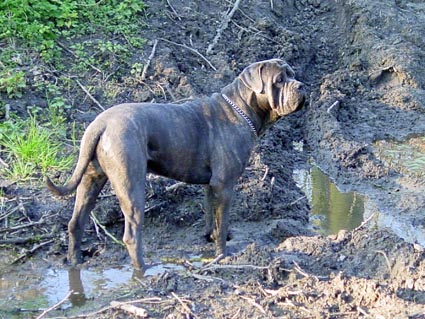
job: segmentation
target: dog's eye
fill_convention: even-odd
[[[283,83],[284,82],[284,78],[283,75],[279,75],[276,79],[276,83]]]

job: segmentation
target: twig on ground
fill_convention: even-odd
[[[144,212],[145,214],[167,203],[165,202],[160,202],[160,203],[153,205],[145,209]]]
[[[163,38],[159,38],[159,40],[181,47],[185,48],[186,49],[199,56],[215,71],[217,71],[217,70],[211,62],[203,55],[198,51],[184,44],[177,43],[173,41]]]
[[[367,313],[368,312],[359,306],[356,307],[358,308],[356,308],[358,312],[368,318],[369,317],[371,316]]]
[[[234,315],[233,315],[231,319],[234,319],[239,318],[239,314],[240,314],[241,309],[240,306]]]
[[[266,178],[269,172],[269,167],[267,166],[264,174],[262,178],[261,177],[261,181],[264,181]]]
[[[170,8],[174,14],[177,18],[179,20],[181,20],[181,18],[177,13],[173,6],[172,5],[169,0],[167,0],[167,3]]]
[[[325,279],[329,278],[325,276],[320,276],[312,275],[308,274],[304,271],[302,269],[296,261],[293,261],[293,262],[295,266],[293,269],[295,269],[298,273],[307,278],[313,277],[314,278],[319,281],[319,279]]]
[[[289,203],[288,207],[289,207],[296,204],[298,202],[307,197],[305,196],[306,195],[302,196],[299,198],[290,203]]]
[[[258,266],[246,264],[244,265],[212,265],[211,263],[201,268],[200,271],[214,270],[217,269],[244,269],[261,270],[265,270],[270,268],[266,266]]]
[[[225,282],[225,280],[221,278],[209,276],[202,275],[194,273],[191,273],[192,277],[193,277],[200,280],[204,280],[208,282],[212,282],[216,280],[218,281]]]
[[[213,40],[211,44],[208,47],[205,54],[209,55],[213,49],[220,39],[223,32],[227,29],[228,25],[232,18],[234,14],[238,9],[241,0],[236,0],[231,11],[224,18],[221,25],[217,30],[216,35]]]
[[[0,233],[7,232],[9,232],[19,230],[21,229],[36,226],[45,223],[44,217],[42,216],[39,220],[35,222],[31,222],[24,224],[16,226],[5,228],[0,229]],[[53,214],[48,217],[53,217],[57,215],[58,214]]]
[[[225,255],[221,254],[219,255],[213,260],[209,263],[207,265],[203,266],[201,270],[204,270],[215,264],[220,261],[220,260],[224,258],[224,256]]]
[[[0,160],[0,165],[4,166],[5,168],[9,168],[10,167],[1,157]]]
[[[166,92],[170,95],[173,102],[177,100],[174,94],[170,88],[169,85],[165,85]]]
[[[80,87],[93,102],[103,111],[105,111],[105,109],[91,94],[80,82],[79,80],[76,80],[76,82]]]
[[[118,302],[117,301],[114,301],[110,302],[111,306],[122,310],[133,315],[137,317],[144,318],[148,317],[148,314],[146,310],[144,309],[130,304]]]
[[[125,246],[124,243],[120,240],[119,240],[108,231],[104,225],[102,225],[94,213],[95,212],[91,212],[91,217],[94,222],[104,231],[106,235],[112,239],[116,244],[123,246]]]
[[[251,26],[248,29],[244,27],[239,25],[239,24],[232,20],[231,22],[237,27],[241,30],[247,32],[253,33],[255,37],[256,36],[265,39],[275,44],[281,44],[281,43],[266,36],[262,34],[263,32]]]
[[[15,212],[19,210],[20,207],[19,206],[15,206],[15,207],[11,209],[7,212],[0,216],[0,221],[6,218]]]
[[[171,102],[173,104],[177,104],[182,103],[188,101],[194,100],[193,96],[188,96],[190,97],[180,99],[175,101]]]
[[[334,114],[332,113],[333,109],[334,109],[338,107],[340,103],[339,101],[335,101],[327,110],[328,115],[329,114]]]
[[[171,292],[172,296],[181,304],[183,308],[186,312],[188,315],[192,315],[194,318],[198,318],[197,317],[192,311],[186,304],[178,295],[173,292]]]
[[[18,244],[24,244],[35,240],[34,236],[29,236],[31,237],[24,237],[16,238],[4,239],[0,240],[0,245],[4,245],[13,244],[11,245]],[[39,237],[37,238],[41,240],[46,239],[50,239],[54,237],[52,234],[47,234]]]
[[[114,307],[116,306],[109,305],[98,310],[90,313],[82,314],[74,316],[60,317],[50,318],[53,319],[70,319],[83,318],[92,317],[97,315],[108,310],[116,308]],[[124,302],[120,302],[120,304],[125,304],[144,303],[148,303],[155,304],[166,303],[170,302],[170,300],[166,300],[162,301],[160,298],[156,297],[153,297],[149,298],[144,298],[136,300],[128,301]]]
[[[267,314],[263,307],[260,305],[252,298],[244,296],[241,296],[241,298],[247,301],[252,305],[258,309],[265,315]]]
[[[16,263],[21,260],[31,255],[37,250],[42,247],[55,241],[53,240],[48,240],[48,241],[41,243],[35,246],[31,249],[27,251],[21,255],[11,262],[11,265]]]
[[[151,61],[153,58],[155,54],[157,45],[159,40],[155,39],[153,45],[153,47],[151,53],[148,58],[143,68],[143,70],[141,75],[141,79],[143,82],[146,78],[147,69],[149,68]]]
[[[177,189],[186,185],[186,183],[182,182],[178,182],[166,187],[165,190],[166,191],[168,192],[173,191]]]
[[[357,231],[362,228],[374,218],[376,213],[374,213],[365,220],[357,227],[350,232],[353,233]]]
[[[65,302],[66,302],[73,292],[73,290],[70,290],[66,296],[60,301],[49,308],[43,311],[36,319],[40,319],[44,317],[44,316],[58,307]]]
[[[392,269],[390,261],[387,255],[384,251],[380,250],[376,250],[376,252],[383,255],[386,261],[387,266],[389,271],[390,277],[392,274]]]

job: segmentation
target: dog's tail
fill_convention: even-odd
[[[101,136],[105,129],[104,125],[96,121],[91,124],[88,127],[82,138],[80,146],[80,151],[77,163],[73,173],[70,179],[66,184],[62,186],[58,186],[53,183],[47,176],[45,178],[47,187],[54,195],[59,196],[65,196],[71,194],[77,187],[80,183],[85,172],[89,164],[92,159]]]

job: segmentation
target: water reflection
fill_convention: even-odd
[[[85,304],[87,300],[81,278],[81,270],[76,268],[72,269],[71,268],[68,272],[69,290],[71,290],[74,292],[70,295],[69,299],[73,307],[74,306],[79,307]]]
[[[344,193],[340,192],[336,186],[327,175],[322,172],[318,167],[312,166],[310,170],[300,170],[294,171],[294,178],[300,188],[302,188],[309,200],[311,207],[311,220],[313,225],[323,234],[335,234],[342,229],[351,230],[360,225],[363,220],[364,208],[364,200],[362,196],[355,192],[350,192]]]
[[[151,266],[139,277],[130,265],[124,267],[104,269],[82,269],[78,268],[64,269],[55,269],[51,268],[43,271],[36,271],[32,269],[29,271],[9,271],[4,273],[0,273],[0,319],[4,318],[13,319],[20,319],[28,317],[22,311],[37,312],[55,304],[63,299],[71,289],[73,292],[66,302],[61,305],[62,310],[73,307],[81,307],[90,301],[95,299],[109,290],[126,287],[133,282],[132,278],[136,277],[140,279],[142,277],[157,276],[169,271],[175,271],[182,272],[186,268],[182,265],[171,263],[159,263]]]

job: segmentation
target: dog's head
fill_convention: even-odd
[[[289,114],[298,110],[304,105],[306,94],[303,83],[296,80],[294,71],[286,62],[280,59],[271,59],[252,64],[245,68],[239,76],[239,78],[246,87],[255,93],[258,106],[265,110],[269,110],[279,117]]]

